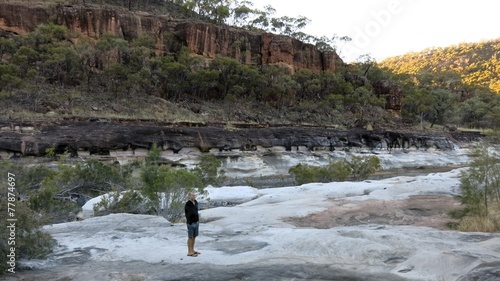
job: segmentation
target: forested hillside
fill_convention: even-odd
[[[71,9],[72,14],[83,11],[87,16],[95,10],[97,14],[110,14],[117,10],[131,20],[146,14],[149,19],[166,14],[170,17],[182,17],[182,21],[207,24],[223,33],[230,29],[258,35],[268,31],[283,34],[281,43],[287,48],[298,42],[287,37],[301,38],[313,44],[296,44],[322,53],[335,50],[335,38],[311,38],[300,31],[309,20],[303,18],[275,17],[271,6],[264,11],[253,9],[248,1],[207,1],[99,0],[37,1],[30,0],[8,5],[35,6],[35,2],[48,13],[47,22],[26,33],[2,32],[0,39],[0,114],[7,119],[126,119],[171,122],[244,124],[333,126],[341,128],[364,127],[382,128],[392,127],[431,128],[436,124],[440,125],[476,128],[491,128],[500,125],[500,96],[491,89],[498,91],[498,41],[467,44],[389,59],[379,64],[369,58],[351,65],[340,63],[335,68],[321,70],[285,65],[279,56],[274,64],[244,63],[240,60],[225,56],[197,53],[180,39],[182,29],[164,33],[161,38],[154,38],[144,29],[142,33],[130,31],[134,36],[103,34],[92,37],[70,28],[80,25],[67,18],[57,20],[57,10]],[[248,42],[235,41],[238,53],[263,56],[262,50],[246,49]],[[296,57],[307,57],[305,49],[298,49]],[[164,49],[158,51],[159,39]],[[169,25],[177,21],[169,18]]]
[[[397,73],[403,73],[413,75],[426,73],[448,76],[451,84],[455,77],[460,77],[465,85],[476,86],[481,85],[489,88],[493,91],[500,94],[500,38],[495,40],[472,43],[462,43],[458,45],[441,48],[432,48],[426,49],[420,52],[409,53],[401,56],[392,57],[380,62],[380,66],[385,67]]]

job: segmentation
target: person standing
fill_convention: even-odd
[[[201,253],[194,250],[195,240],[198,235],[199,227],[198,201],[197,203],[196,199],[196,195],[193,191],[188,194],[188,200],[185,205],[185,211],[186,221],[188,233],[188,238],[187,242],[188,246],[188,256],[196,257]]]

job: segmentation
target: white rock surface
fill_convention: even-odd
[[[195,258],[186,256],[186,228],[184,224],[173,224],[160,217],[125,214],[116,214],[75,222],[45,226],[45,230],[54,236],[59,245],[49,259],[41,261],[24,261],[24,266],[36,269],[25,276],[46,276],[76,280],[230,280],[241,278],[247,280],[427,280],[450,281],[460,279],[482,264],[500,264],[500,234],[472,233],[436,229],[428,227],[368,224],[320,229],[309,227],[298,227],[288,222],[285,218],[302,216],[335,207],[339,199],[350,200],[353,205],[366,200],[396,200],[424,194],[454,195],[458,193],[460,168],[451,172],[412,177],[397,177],[376,181],[317,184],[257,190],[247,187],[211,189],[209,195],[213,199],[240,201],[240,205],[202,210],[200,233],[195,246],[202,254]],[[495,279],[473,279],[478,280],[499,280]]]

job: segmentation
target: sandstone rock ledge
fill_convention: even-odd
[[[341,130],[324,127],[249,127],[228,129],[221,125],[196,127],[167,124],[127,122],[100,122],[95,119],[87,122],[61,121],[52,124],[28,122],[22,123],[0,122],[0,150],[2,158],[8,158],[14,156],[44,156],[47,148],[54,148],[56,153],[69,152],[72,156],[87,155],[108,155],[113,151],[128,151],[132,153],[138,149],[149,149],[155,144],[163,149],[177,153],[183,149],[197,149],[202,152],[207,152],[213,149],[220,151],[255,151],[262,148],[282,147],[287,151],[297,150],[299,147],[311,151],[317,150],[358,149],[382,150],[401,149],[432,149],[449,150],[481,139],[480,132],[459,132],[441,133],[396,131],[370,131],[361,129]]]
[[[51,8],[42,1],[35,3],[12,2],[0,3],[0,35],[23,34],[31,32],[39,25],[53,21],[58,24],[66,26],[72,32],[95,38],[108,34],[131,40],[143,34],[147,34],[155,39],[156,53],[161,54],[174,51],[172,46],[185,46],[194,53],[211,60],[217,56],[224,56],[233,58],[244,64],[255,65],[280,65],[289,68],[292,73],[296,70],[306,68],[314,71],[329,70],[334,70],[344,62],[334,51],[319,51],[314,45],[305,43],[291,37],[267,33],[262,34],[241,29],[204,22],[185,18],[174,11],[165,12],[160,15],[141,11],[129,11],[123,8],[91,5],[57,5]]]

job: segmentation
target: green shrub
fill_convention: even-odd
[[[461,173],[461,202],[464,207],[460,212],[454,212],[455,217],[460,219],[457,229],[464,231],[472,231],[495,232],[500,231],[500,159],[493,148],[494,146],[481,145],[471,151],[471,156],[474,159],[468,169]]]
[[[187,200],[188,193],[195,190],[199,193],[204,193],[204,190],[201,179],[195,174],[184,169],[172,169],[165,166],[154,167],[154,166],[145,165],[142,170],[142,187],[135,190],[122,191],[116,190],[102,197],[101,201],[94,206],[94,215],[106,215],[112,213],[125,213],[161,215],[170,221],[175,222],[182,218],[184,214],[184,205]]]
[[[325,167],[315,166],[303,164],[299,164],[295,166],[290,168],[289,173],[295,176],[295,180],[297,184],[301,184],[313,182],[324,182],[322,183],[337,181],[345,181],[350,173],[350,169],[348,164],[344,161],[340,161],[336,162],[331,162]]]
[[[126,191],[119,190],[115,190],[103,198],[94,208],[94,213],[98,215],[103,215],[111,213],[120,213],[124,212],[131,213],[160,215],[173,222],[177,221],[184,216],[184,204],[187,200],[188,193],[195,190],[199,193],[204,193],[204,186],[201,178],[195,173],[182,169],[174,169],[161,164],[161,149],[154,145],[149,152],[144,162],[140,168],[140,179],[137,183],[137,188]]]
[[[141,170],[142,186],[139,192],[148,198],[151,209],[155,214],[160,215],[173,222],[178,220],[183,216],[184,212],[183,206],[187,198],[188,193],[196,190],[200,193],[204,193],[204,186],[201,178],[195,173],[182,169],[175,169],[164,166],[159,166],[158,161],[160,158],[160,149],[155,146],[152,147]]]
[[[0,236],[2,239],[0,242],[0,274],[4,274],[9,267],[7,263],[10,258],[6,257],[10,254],[10,248],[15,247],[16,263],[20,259],[43,258],[51,252],[54,242],[51,236],[40,229],[47,220],[41,215],[29,208],[29,202],[24,200],[30,194],[36,193],[40,186],[40,182],[42,178],[53,173],[45,167],[37,167],[29,168],[3,160],[0,164],[0,174],[6,177],[0,183],[1,190],[0,197],[0,211],[2,215],[0,231]],[[11,223],[15,223],[15,240],[7,240],[11,235],[10,230],[6,227]],[[7,175],[14,174],[15,184],[14,188],[8,185]],[[6,215],[10,212],[14,212],[16,221],[8,223]],[[9,197],[16,200],[10,202],[14,205],[7,204]],[[7,194],[11,192],[15,197]]]
[[[44,186],[35,193],[31,194],[28,199],[29,207],[35,212],[39,214],[43,219],[43,223],[59,223],[68,221],[74,219],[76,215],[81,210],[80,206],[73,202],[69,200],[58,198],[57,194],[59,190],[56,186]]]
[[[318,171],[322,167],[318,167],[304,164],[297,164],[289,169],[289,173],[295,176],[295,182],[300,185],[306,183],[318,181]]]
[[[147,200],[138,192],[134,190],[124,191],[115,190],[101,197],[101,201],[94,205],[94,215],[98,216],[107,215],[113,213],[120,213],[143,214],[151,214],[152,212],[150,207],[148,207]]]
[[[15,221],[15,239],[10,241],[6,238],[10,236],[10,230],[6,227],[11,222],[8,223],[5,216],[2,216],[2,227],[0,227],[0,236],[2,239],[0,242],[0,275],[6,272],[10,267],[7,263],[10,259],[6,256],[11,254],[10,248],[15,246],[15,251],[16,267],[19,259],[45,258],[47,254],[51,252],[55,242],[49,234],[42,231],[41,228],[43,220],[39,215],[28,207],[26,203],[27,202],[15,202],[15,217],[18,221]],[[3,214],[8,214],[6,193],[0,194],[0,212]],[[2,186],[2,191],[7,189]]]
[[[3,174],[12,173],[16,175],[16,190],[23,199],[36,192],[42,187],[42,181],[46,178],[50,177],[55,174],[55,172],[46,167],[38,165],[30,167],[25,166],[17,164],[7,161],[2,161],[0,164],[0,170]]]
[[[380,168],[380,160],[376,156],[362,157],[357,157],[355,155],[351,161],[344,160],[335,162],[330,162],[326,167],[303,164],[299,164],[294,166],[289,169],[289,173],[295,177],[296,184],[301,184],[313,182],[323,182],[323,183],[336,181],[357,180],[357,181],[366,179],[370,175],[372,174]]]
[[[123,190],[128,189],[128,182],[125,172],[114,166],[105,164],[94,159],[84,163],[78,163],[74,165],[64,164],[65,160],[61,160],[56,171],[49,173],[43,178],[38,178],[40,187],[38,190],[30,195],[28,200],[32,209],[41,214],[51,223],[56,223],[63,222],[74,219],[76,215],[81,209],[77,202],[78,198],[88,199],[111,191],[115,189],[119,189]]]
[[[205,154],[206,155],[202,155],[200,162],[197,166],[193,171],[202,181],[203,185],[212,185],[217,186],[223,183],[225,176],[224,178],[225,171],[220,169],[222,165],[222,161],[213,155],[209,155]]]
[[[141,191],[142,194],[147,197],[155,214],[161,215],[170,221],[174,222],[183,217],[184,211],[184,204],[187,200],[187,196],[189,192],[196,191],[199,193],[204,193],[204,186],[200,178],[195,174],[184,169],[170,169],[164,166],[157,168],[155,176],[153,178],[149,173],[150,179],[153,181],[146,182]]]
[[[359,181],[367,179],[371,175],[381,168],[380,160],[378,157],[374,156],[363,157],[353,156],[351,161],[349,161],[349,165],[351,169],[350,178],[355,181]]]
[[[328,166],[327,167],[327,171],[330,176],[329,181],[344,181],[348,180],[348,179],[351,174],[351,168],[348,161],[339,161],[337,162],[330,162]]]

